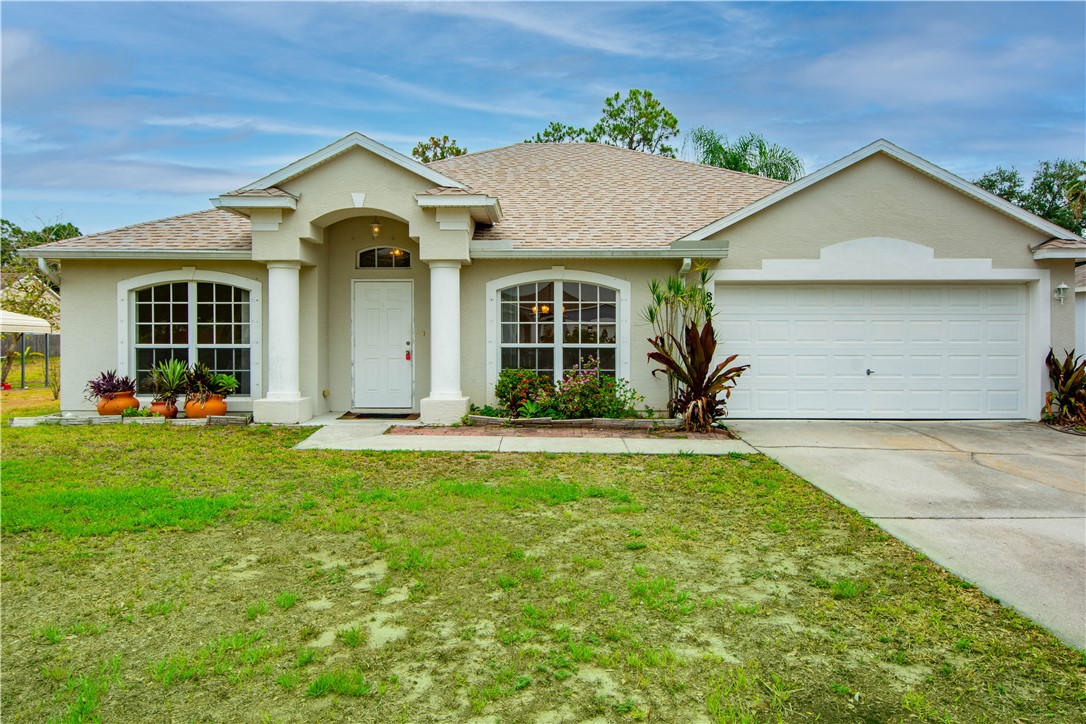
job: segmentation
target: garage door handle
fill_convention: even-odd
[[[875,371],[871,369],[867,369],[865,373],[869,376],[873,374],[874,372]]]

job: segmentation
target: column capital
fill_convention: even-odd
[[[459,260],[429,260],[425,262],[431,269],[436,268],[461,269],[463,262]]]
[[[267,268],[272,269],[300,269],[301,265],[301,262],[297,260],[278,260],[276,261],[268,261],[264,262]]]

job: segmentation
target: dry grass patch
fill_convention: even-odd
[[[242,711],[274,721],[461,721],[480,715],[504,720],[801,721],[1070,721],[1084,718],[1083,656],[924,559],[764,457],[412,454],[290,450],[307,431],[269,428],[126,428],[45,427],[5,430],[3,444],[2,699],[5,721],[230,719]]]

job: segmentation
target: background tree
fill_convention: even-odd
[[[544,131],[537,133],[533,138],[524,140],[527,143],[552,143],[581,142],[585,141],[588,136],[588,131],[584,128],[579,128],[563,124],[559,122],[551,122]]]
[[[1009,169],[1000,167],[986,173],[972,183],[1005,199],[1038,216],[1080,235],[1086,232],[1086,225],[1080,209],[1083,180],[1086,176],[1086,162],[1063,159],[1040,161],[1027,188],[1021,173],[1013,167]]]
[[[679,134],[678,119],[669,111],[647,90],[631,89],[623,99],[620,92],[605,99],[600,120],[589,130],[556,122],[550,123],[546,129],[525,141],[539,143],[580,142],[596,142],[671,157],[675,156],[676,150],[665,142]]]
[[[751,132],[743,135],[731,142],[725,134],[706,127],[697,127],[687,135],[687,143],[693,154],[693,160],[699,163],[785,181],[794,181],[804,176],[804,166],[798,155],[788,148],[770,143],[761,135]]]
[[[16,256],[16,251],[63,239],[79,236],[80,230],[70,223],[59,223],[48,225],[37,231],[27,231],[8,221],[0,219],[0,269],[3,287],[0,291],[0,306],[6,310],[47,320],[59,329],[59,306],[55,294],[56,289],[52,282],[37,266],[37,261]],[[6,381],[18,355],[18,348],[23,335],[19,333],[4,333],[2,341],[3,362],[0,366],[0,380]]]
[[[411,150],[411,155],[422,163],[427,163],[451,157],[460,156],[467,153],[467,149],[456,145],[457,141],[446,135],[441,137],[431,136],[428,141],[421,141]]]

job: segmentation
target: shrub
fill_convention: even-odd
[[[633,407],[644,399],[624,380],[599,373],[599,360],[589,357],[567,372],[549,397],[540,400],[544,405],[554,408],[561,417],[574,419],[600,417],[616,418],[637,416]]]
[[[731,355],[713,368],[712,362],[717,348],[716,334],[711,319],[707,319],[700,332],[693,321],[686,327],[681,341],[673,335],[648,339],[656,351],[648,353],[649,359],[664,366],[653,371],[653,375],[662,372],[677,381],[680,387],[672,403],[675,410],[683,415],[684,428],[689,431],[708,431],[716,418],[726,415],[726,401],[740,376],[750,365],[728,367],[739,355]],[[668,341],[677,354],[668,351]]]
[[[1056,357],[1051,349],[1046,358],[1052,389],[1047,395],[1044,413],[1045,418],[1057,423],[1067,425],[1077,425],[1086,424],[1086,361],[1081,357],[1076,358],[1074,349],[1065,353],[1065,359],[1061,362]]]
[[[512,368],[501,370],[495,389],[495,394],[499,401],[503,403],[510,412],[510,416],[516,416],[521,406],[528,401],[537,401],[543,398],[551,392],[553,388],[551,381],[544,375],[538,373],[533,370]]]

